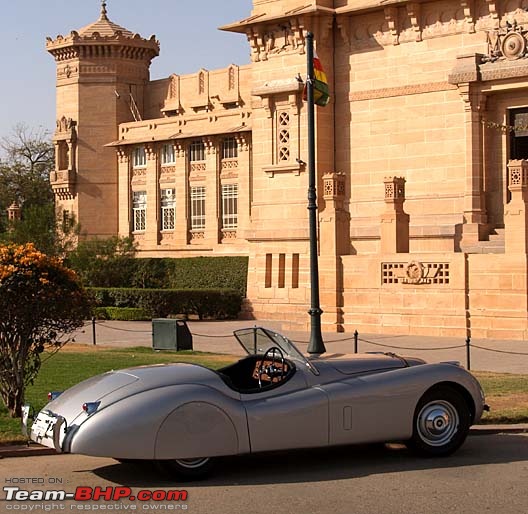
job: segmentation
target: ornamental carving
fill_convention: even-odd
[[[408,263],[382,263],[382,284],[432,285],[448,285],[450,282],[450,263],[424,263],[417,261],[412,261]]]
[[[524,160],[510,160],[507,165],[508,171],[508,188],[511,192],[516,191],[525,190],[528,186],[528,161]]]
[[[280,24],[264,27],[255,27],[248,29],[247,35],[249,43],[251,47],[251,57],[253,62],[265,61],[272,56],[288,53],[294,53],[305,54],[305,39],[304,28],[297,18]]]
[[[483,58],[483,62],[494,62],[500,60],[505,60],[512,61],[527,57],[527,37],[528,31],[514,20],[511,23],[507,21],[505,27],[487,32],[488,55]]]

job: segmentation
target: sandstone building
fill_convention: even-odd
[[[104,3],[97,22],[46,43],[57,64],[56,170],[51,180],[60,208],[75,215],[89,236],[132,235],[142,256],[249,255],[248,312],[260,317],[288,320],[294,325],[308,324],[309,282],[307,194],[307,113],[301,97],[306,70],[305,33],[314,32],[318,54],[330,81],[331,104],[316,113],[321,298],[324,330],[377,332],[528,339],[528,117],[528,0],[432,0],[428,2],[381,0],[255,0],[250,16],[221,29],[245,34],[251,54],[251,64],[210,71],[201,68],[195,73],[150,81],[149,64],[160,52],[156,38],[145,39],[110,21]]]

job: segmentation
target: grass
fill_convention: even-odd
[[[55,355],[43,354],[43,364],[35,383],[26,390],[26,402],[30,404],[38,411],[47,403],[47,392],[52,391],[61,391],[89,377],[111,370],[143,365],[176,362],[185,362],[198,364],[215,369],[222,367],[235,361],[238,357],[197,352],[175,352],[171,351],[155,352],[147,347],[127,348],[106,348],[78,345],[69,345]],[[484,415],[481,423],[528,423],[528,376],[500,373],[476,372],[475,374],[481,383],[486,394],[486,400],[492,410]],[[4,406],[0,402],[0,444],[25,441],[20,432],[20,420],[10,418]]]
[[[528,376],[524,375],[506,374],[501,374],[485,372],[476,372],[475,375],[479,380],[486,394],[486,400],[491,409],[490,413],[484,413],[482,420],[482,424],[505,423],[528,423]]]

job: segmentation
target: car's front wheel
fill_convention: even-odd
[[[158,462],[163,472],[171,476],[174,475],[180,478],[184,478],[190,480],[199,480],[205,478],[210,475],[214,468],[215,464],[215,459],[207,457],[201,457],[203,458],[181,459],[163,460]]]
[[[413,436],[407,443],[408,447],[419,454],[425,456],[446,456],[457,450],[464,442],[469,432],[471,417],[469,407],[464,397],[457,390],[450,387],[445,386],[435,388],[427,392],[421,399],[416,408],[413,421]]]

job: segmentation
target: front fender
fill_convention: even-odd
[[[96,412],[89,417],[78,427],[73,427],[65,442],[67,451],[87,455],[127,459],[184,458],[183,451],[188,445],[189,430],[176,430],[171,434],[175,426],[182,425],[181,418],[178,422],[178,414],[185,414],[185,405],[191,405],[195,402],[209,402],[211,408],[208,412],[209,418],[215,418],[211,412],[222,412],[223,416],[217,415],[223,434],[228,433],[231,441],[227,448],[235,453],[243,453],[249,450],[249,443],[245,414],[240,402],[224,395],[219,391],[204,385],[186,384],[152,389],[123,399]],[[218,447],[223,443],[212,434],[216,427],[210,426],[210,433],[204,432],[206,427],[202,426],[202,444],[207,441],[217,441]],[[227,431],[226,426],[230,426],[231,432]]]

